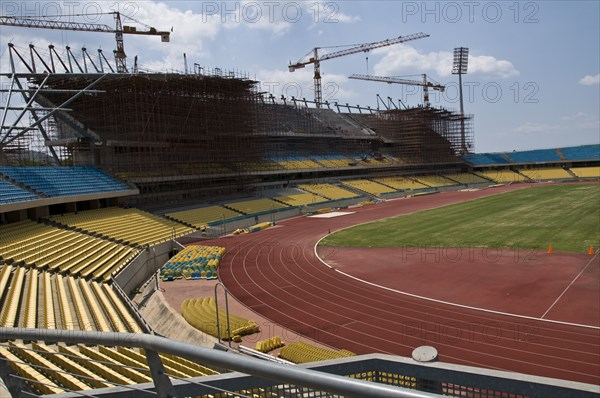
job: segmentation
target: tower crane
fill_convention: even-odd
[[[428,89],[430,88],[436,90],[443,92],[445,90],[445,86],[440,84],[435,84],[427,80],[427,74],[422,74],[423,81],[413,80],[409,80],[396,77],[387,77],[368,75],[354,74],[348,77],[352,79],[383,82],[390,84],[399,84],[419,86],[423,87],[423,101],[425,108],[430,106]]]
[[[115,21],[115,29],[109,26],[104,24],[56,21],[42,18],[35,18],[12,16],[0,16],[0,26],[6,26],[36,28],[79,31],[96,32],[114,33],[116,41],[116,50],[114,50],[115,61],[118,73],[126,73],[126,55],[124,49],[123,34],[150,35],[161,36],[161,42],[170,42],[170,32],[166,31],[158,31],[154,28],[143,24],[148,30],[137,30],[135,26],[122,26],[121,16],[119,12],[109,12],[103,14],[113,14]],[[130,17],[126,17],[133,21],[141,24],[142,23]],[[61,16],[52,16],[53,19]]]
[[[350,48],[345,49],[322,55],[319,54],[319,50],[323,47],[315,47],[312,51],[312,56],[306,61],[300,60],[294,64],[290,63],[288,67],[290,72],[303,68],[307,65],[314,64],[314,80],[315,102],[317,107],[320,107],[322,100],[321,75],[320,72],[320,62],[326,60],[344,56],[361,52],[367,52],[374,49],[388,46],[412,40],[428,37],[430,36],[428,34],[420,33],[417,33],[406,36],[400,36],[396,38],[375,42],[356,45]]]

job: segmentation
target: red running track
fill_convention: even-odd
[[[281,222],[277,226],[254,234],[222,238],[203,243],[223,245],[228,249],[219,266],[219,277],[237,299],[266,318],[324,344],[363,354],[376,352],[407,356],[419,345],[436,346],[441,361],[472,366],[484,367],[595,384],[600,385],[600,329],[504,315],[435,302],[376,287],[348,277],[323,264],[313,251],[317,241],[329,232],[360,223],[491,195],[525,187],[520,185],[470,192],[450,192],[405,200],[391,201],[377,205],[348,210],[355,214],[327,219],[301,217]],[[424,280],[432,289],[436,289],[436,280]]]

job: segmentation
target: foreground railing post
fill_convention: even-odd
[[[398,387],[374,383],[342,376],[303,368],[298,366],[291,366],[276,364],[245,356],[197,346],[157,336],[139,333],[89,332],[73,330],[35,329],[25,329],[0,327],[0,340],[22,340],[55,342],[131,347],[142,348],[146,351],[163,352],[184,358],[206,366],[232,370],[258,377],[301,388],[310,388],[328,393],[347,397],[374,398],[443,398],[440,395],[405,389]],[[131,392],[127,391],[127,396],[131,396]],[[83,392],[77,392],[80,396]]]
[[[177,394],[168,376],[160,358],[160,357],[156,351],[145,349],[144,351],[154,384],[155,385],[157,394],[159,398],[175,397]]]
[[[215,292],[214,290],[215,299],[216,315],[217,337],[220,344],[221,344],[221,339],[219,315],[218,300],[218,287],[220,286],[223,288],[225,299],[226,314],[227,330],[228,344],[231,349],[231,342],[232,338],[231,333],[229,312],[228,301],[228,292],[225,286],[219,281],[215,286]]]

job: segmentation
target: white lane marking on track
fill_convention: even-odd
[[[567,291],[583,273],[593,261],[597,258],[600,251],[597,251],[597,252],[590,260],[581,271],[571,282],[563,291],[541,317],[540,319],[543,319],[562,297]]]
[[[372,286],[393,292],[412,297],[430,301],[472,310],[507,316],[515,317],[523,319],[533,320],[559,324],[586,328],[600,330],[600,327],[548,319],[539,318],[516,314],[498,311],[477,307],[470,306],[427,297],[401,291],[361,279],[337,269],[333,270],[350,278]],[[314,246],[314,255],[319,261],[330,268],[334,268],[322,260],[318,254],[317,248],[321,240],[325,238],[325,236],[318,240]]]

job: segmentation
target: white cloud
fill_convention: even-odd
[[[600,121],[598,120],[591,120],[589,121],[585,121],[578,123],[575,124],[575,127],[579,129],[592,129],[597,131],[600,130]]]
[[[558,131],[562,132],[567,131],[571,133],[575,133],[582,130],[598,130],[600,127],[600,121],[595,117],[582,112],[579,112],[573,115],[564,116],[559,119],[565,122],[552,124],[550,123],[526,122],[514,128],[513,132],[527,135],[540,134],[549,134]]]
[[[512,65],[512,63],[506,60],[499,60],[492,56],[480,55],[482,56],[469,56],[469,62],[468,69],[469,73],[485,75],[491,77],[507,78],[519,75],[519,71]]]
[[[579,84],[588,86],[591,85],[595,85],[600,84],[600,74],[596,74],[595,76],[587,75],[579,80]]]
[[[387,76],[391,76],[401,74],[418,74],[433,70],[440,76],[450,76],[453,62],[453,53],[445,51],[424,53],[410,46],[403,44],[388,48],[375,50],[374,54],[386,54],[373,68],[376,75]],[[476,56],[470,55],[468,70],[469,74],[477,74],[493,78],[506,78],[518,75],[519,71],[514,67],[512,63],[506,60],[499,60],[492,56],[484,55]]]
[[[575,129],[585,129],[583,130],[591,129],[600,130],[600,122],[597,115],[591,115],[587,113],[580,111],[574,114],[562,116],[560,120],[568,122],[566,126]]]
[[[290,7],[282,3],[268,2],[259,2],[252,0],[244,0],[239,3],[233,3],[240,6],[234,14],[236,24],[241,24],[251,29],[255,29],[269,31],[276,36],[280,36],[288,32],[291,28],[292,24],[300,14],[298,15],[300,8],[289,11]]]
[[[527,122],[513,129],[514,132],[524,134],[539,134],[548,133],[548,132],[561,129],[560,125],[554,125],[542,123],[532,122]]]
[[[591,116],[588,114],[580,111],[576,113],[571,115],[566,115],[561,117],[560,120],[569,121],[574,120],[589,119]]]
[[[162,43],[158,40],[150,40],[145,37],[127,38],[133,47],[135,44],[140,51],[144,68],[157,71],[161,71],[173,69],[183,70],[183,52],[187,54],[188,60],[203,60],[211,58],[211,51],[215,50],[214,43],[225,38],[231,31],[243,29],[263,30],[277,36],[287,33],[291,28],[294,19],[290,17],[283,11],[285,5],[273,2],[258,2],[246,0],[239,2],[204,2],[198,11],[178,9],[167,3],[162,3],[151,1],[140,2],[135,18],[147,25],[153,26],[160,30],[173,28],[169,44]],[[149,60],[147,54],[160,54]],[[239,31],[235,34],[244,34]],[[225,50],[221,45],[220,50]]]
[[[183,69],[182,53],[187,53],[189,59],[208,58],[210,54],[207,48],[207,41],[213,40],[218,37],[225,25],[219,15],[206,15],[195,13],[190,10],[183,11],[172,7],[165,3],[147,2],[141,2],[136,18],[151,26],[155,27],[159,30],[169,30],[173,28],[169,43],[162,43],[160,39],[152,40],[152,38],[131,36],[127,38],[130,47],[139,51],[145,68],[162,71],[173,68]],[[149,54],[163,54],[160,58],[149,59]]]
[[[318,0],[316,1],[310,1],[304,2],[305,10],[306,15],[312,19],[312,25],[308,28],[311,29],[320,23],[328,24],[343,23],[353,23],[361,20],[360,16],[354,16],[340,12],[340,3],[336,2]]]

